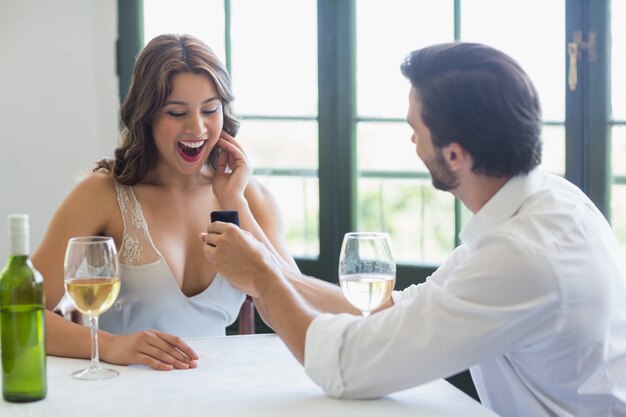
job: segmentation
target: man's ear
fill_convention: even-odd
[[[443,155],[449,166],[452,170],[457,171],[461,167],[469,162],[470,156],[461,145],[455,142],[451,142],[448,146],[445,146],[442,150]]]

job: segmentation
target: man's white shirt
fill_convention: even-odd
[[[469,367],[482,403],[502,416],[626,416],[626,273],[620,249],[609,225],[594,205],[579,189],[560,177],[537,170],[510,179],[467,224],[460,236],[463,243],[426,282],[392,294],[395,306],[365,319],[347,314],[318,316],[307,329],[305,349],[305,367],[307,374],[331,396],[368,399],[455,374]]]

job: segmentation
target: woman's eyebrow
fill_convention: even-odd
[[[175,100],[166,100],[163,105],[188,105],[188,103],[183,101]],[[202,104],[206,104],[210,102],[215,100],[219,100],[219,96],[213,96],[203,101]]]

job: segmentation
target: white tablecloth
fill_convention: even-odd
[[[48,357],[48,395],[44,400],[25,404],[0,402],[0,417],[20,417],[51,416],[55,417],[128,416],[138,417],[207,416],[231,416],[278,417],[282,416],[315,417],[350,416],[360,417],[377,416],[441,416],[486,417],[495,415],[444,380],[440,380],[376,400],[357,401],[332,399],[325,396],[322,390],[310,381],[299,364],[276,335],[254,335],[191,339],[187,340],[200,356],[197,369],[163,372],[137,366],[108,366],[120,371],[120,377],[102,381],[80,381],[69,377],[72,371],[86,367],[88,360]]]

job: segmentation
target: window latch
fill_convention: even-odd
[[[591,30],[588,34],[588,41],[584,43],[581,31],[573,31],[573,40],[567,44],[568,55],[569,59],[568,84],[570,91],[576,91],[578,79],[577,68],[578,59],[582,56],[582,51],[587,51],[588,61],[593,62],[597,60],[597,51],[596,47],[597,39],[597,33]]]

